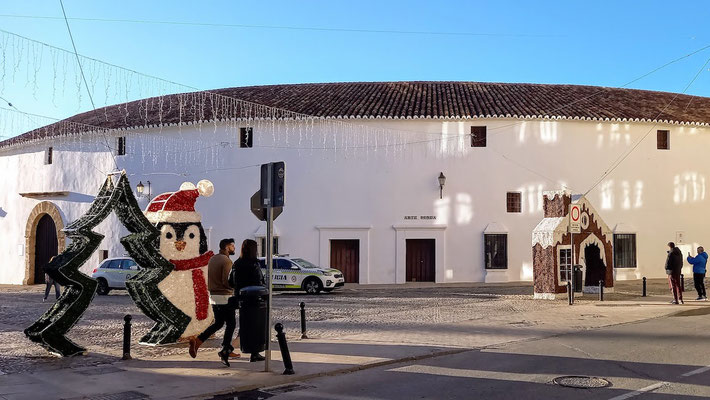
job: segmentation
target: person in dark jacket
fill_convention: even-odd
[[[689,252],[688,254],[687,261],[693,265],[693,275],[695,288],[698,294],[697,301],[707,301],[706,288],[705,290],[704,280],[706,273],[706,266],[708,258],[708,254],[704,252],[704,248],[701,246],[697,248],[697,256],[692,258]]]
[[[665,267],[669,280],[669,284],[674,297],[672,304],[683,304],[681,281],[680,277],[683,264],[683,257],[681,251],[677,248],[673,242],[669,242],[668,245],[669,249]]]
[[[265,286],[265,279],[257,255],[257,244],[255,240],[245,239],[242,244],[240,257],[233,264],[232,269],[234,270],[235,282],[233,282],[235,289],[237,295],[242,288],[250,286]],[[250,362],[262,361],[265,358],[258,353],[251,353]]]
[[[46,285],[45,290],[45,294],[43,300],[44,303],[47,300],[52,287],[53,286],[55,290],[55,298],[58,299],[61,293],[60,288],[60,284],[55,281],[45,272],[45,281]],[[51,263],[55,257],[51,257],[47,264]]]

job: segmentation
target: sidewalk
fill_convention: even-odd
[[[489,348],[512,342],[524,343],[532,340],[656,318],[679,312],[710,312],[710,303],[688,302],[683,306],[668,305],[668,296],[656,296],[619,301],[597,302],[595,296],[586,296],[570,307],[564,304],[548,309],[469,320],[420,329],[415,325],[382,326],[376,334],[367,333],[344,336],[337,339],[317,339],[293,340],[289,344],[296,374],[289,376],[281,375],[283,369],[277,343],[274,343],[272,373],[263,372],[264,363],[250,363],[246,360],[235,360],[230,369],[221,365],[216,358],[217,340],[208,341],[195,360],[189,358],[185,345],[178,345],[185,351],[151,359],[121,361],[110,355],[106,355],[104,364],[71,368],[71,359],[64,368],[5,375],[0,377],[0,399],[8,400],[61,398],[66,399],[140,399],[213,398],[214,394],[239,392],[257,388],[270,387],[326,375],[334,375],[385,364],[457,353],[472,349]]]

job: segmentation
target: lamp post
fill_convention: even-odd
[[[139,183],[136,187],[136,189],[138,197],[145,197],[150,198],[151,194],[151,182],[149,181],[146,182],[148,186],[148,191],[146,195],[145,196],[143,195],[145,186],[143,185],[142,181],[139,181]]]
[[[438,179],[440,190],[440,199],[443,199],[443,188],[445,184],[446,180],[446,178],[442,171],[438,178]]]

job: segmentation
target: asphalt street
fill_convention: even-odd
[[[643,322],[621,325],[471,351],[454,355],[372,369],[345,375],[321,378],[289,387],[267,388],[257,392],[245,393],[235,398],[244,399],[270,398],[276,400],[316,399],[353,400],[376,399],[565,399],[705,399],[710,397],[710,308],[682,311],[676,315]],[[588,389],[564,387],[553,383],[554,379],[563,376],[584,376],[604,378],[611,383],[609,387]]]

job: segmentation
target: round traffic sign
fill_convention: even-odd
[[[571,209],[571,217],[574,222],[579,221],[580,215],[580,208],[577,206],[573,206]]]

